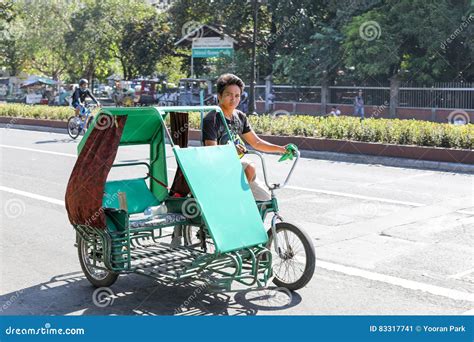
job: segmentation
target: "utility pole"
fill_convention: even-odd
[[[255,114],[256,112],[255,94],[256,74],[256,51],[257,29],[257,25],[258,9],[257,0],[252,0],[253,10],[253,33],[252,56],[251,75],[250,81],[249,100],[249,104],[248,108],[249,114]]]

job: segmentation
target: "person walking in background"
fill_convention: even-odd
[[[269,109],[271,113],[274,111],[275,105],[274,106],[275,98],[276,98],[274,90],[270,90],[272,91],[268,94],[268,101]]]
[[[362,98],[363,93],[361,89],[359,89],[358,94],[355,98],[354,101],[354,115],[359,116],[361,120],[364,119],[364,103],[363,96]]]

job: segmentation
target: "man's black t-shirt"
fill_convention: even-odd
[[[203,141],[208,140],[217,141],[217,145],[222,145],[227,143],[229,139],[227,132],[224,125],[220,114],[215,111],[210,111],[205,117],[203,121]],[[238,110],[235,110],[232,119],[225,118],[230,131],[235,136],[239,136],[252,131],[246,115],[242,112]]]

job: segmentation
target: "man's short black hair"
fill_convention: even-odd
[[[240,89],[240,91],[241,95],[244,89],[245,85],[245,84],[239,77],[233,74],[228,73],[220,76],[217,81],[217,90],[218,94],[222,95],[223,92],[227,86],[232,85],[237,85]]]

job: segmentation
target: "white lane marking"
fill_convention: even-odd
[[[63,156],[72,157],[76,158],[77,156],[73,154],[70,154],[58,152],[49,151],[37,149],[28,148],[15,146],[7,145],[0,144],[0,147],[21,150],[36,152],[50,154],[55,155],[59,155]]]
[[[448,276],[447,278],[455,279],[462,278],[462,277],[472,273],[474,273],[474,268],[452,275]]]
[[[399,286],[412,290],[419,290],[433,294],[457,300],[470,301],[474,302],[474,294],[459,291],[413,281],[377,273],[356,268],[337,264],[325,261],[317,260],[317,267],[353,276],[355,276]],[[64,206],[64,201],[23,191],[2,186],[0,186],[0,191],[3,191],[47,202]]]
[[[65,202],[60,200],[40,195],[28,192],[15,189],[3,186],[0,186],[0,191],[8,192],[11,193],[22,196],[28,197],[30,198],[39,200],[58,205],[65,206]]]
[[[469,293],[428,284],[396,277],[377,273],[352,267],[346,266],[324,261],[318,260],[316,262],[316,266],[324,269],[367,279],[381,282],[415,291],[417,290],[429,293],[435,295],[461,301],[467,301],[474,302],[474,293]]]
[[[419,207],[425,206],[425,204],[413,202],[401,201],[382,198],[369,196],[359,195],[333,191],[307,188],[295,186],[288,186],[285,188],[296,190],[306,191],[311,192],[330,195],[337,196],[347,197],[351,198],[368,200],[372,201],[376,201],[394,204],[398,204],[410,206]]]

